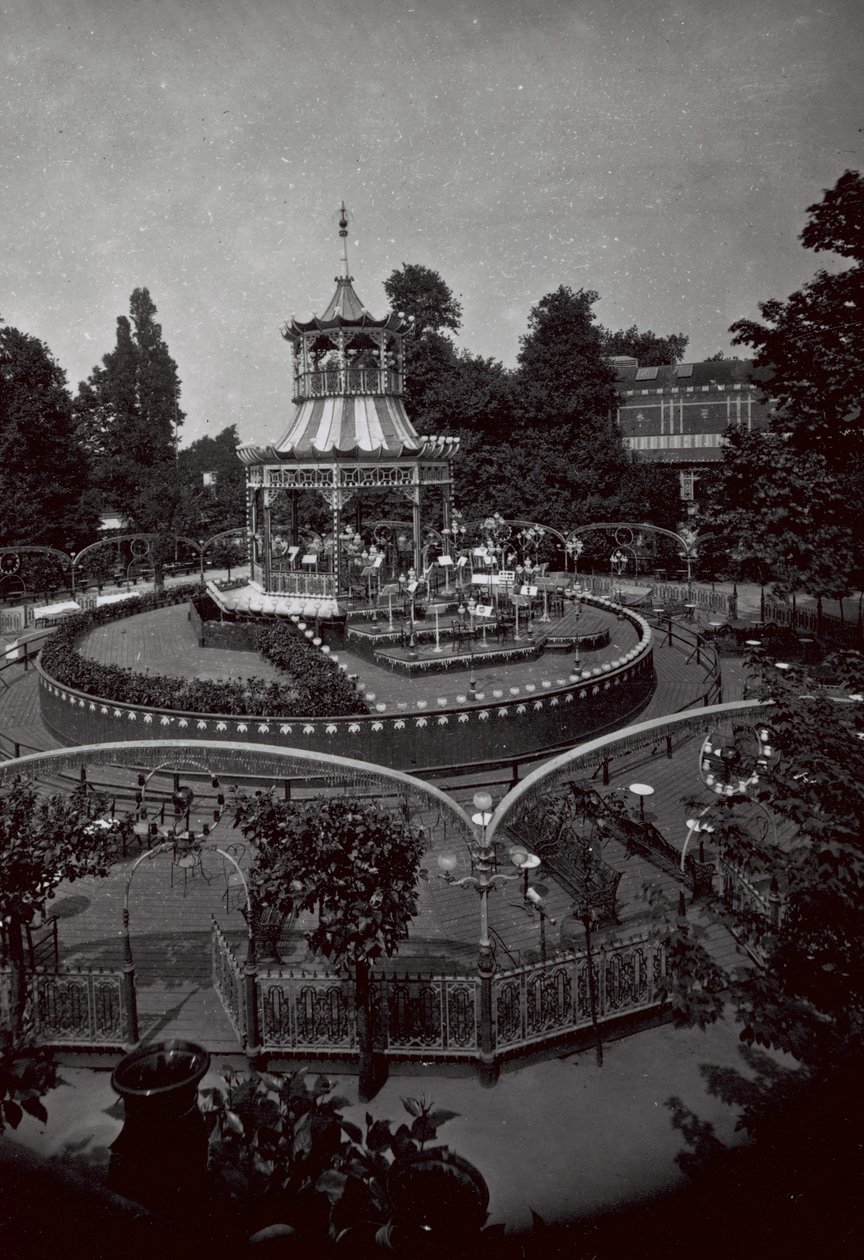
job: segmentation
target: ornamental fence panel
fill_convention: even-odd
[[[124,1046],[127,1025],[123,973],[115,971],[95,969],[81,970],[70,969],[59,971],[36,971],[27,976],[27,1018],[39,1043],[48,1046],[68,1046],[119,1049]],[[8,969],[0,972],[0,1022],[8,1026],[11,1016],[11,974]]]
[[[261,1045],[264,1050],[307,1053],[353,1051],[357,1045],[353,993],[353,984],[339,977],[287,971],[276,971],[265,973],[259,972],[257,980]]]
[[[679,604],[694,603],[700,610],[719,613],[727,619],[734,620],[737,616],[737,597],[729,592],[713,590],[708,586],[696,584],[687,585],[679,583],[657,582],[652,585],[652,597],[664,602]]]
[[[234,954],[231,946],[216,921],[211,920],[211,974],[214,987],[231,1024],[240,1041],[245,1044],[246,1038],[246,1018],[244,998],[244,974],[241,964]]]
[[[723,899],[730,908],[742,917],[732,928],[733,934],[757,962],[764,965],[766,957],[763,944],[764,933],[773,931],[782,925],[786,908],[782,896],[772,889],[767,877],[759,887],[738,868],[721,857],[720,866],[723,882]]]
[[[860,648],[864,631],[861,623],[845,621],[824,612],[820,614],[817,608],[811,605],[797,605],[766,595],[764,599],[764,619],[766,623],[813,636],[838,646]]]
[[[657,581],[649,574],[621,578],[602,575],[578,574],[576,579],[594,593],[606,596],[614,595],[619,589],[625,589],[630,585],[649,587],[652,599],[671,604],[694,604],[703,611],[719,613],[727,619],[737,618],[737,598],[733,593],[715,590],[705,584]]]
[[[550,961],[500,974],[494,978],[492,1000],[495,1048],[511,1050],[541,1042],[591,1025],[591,1000],[587,957],[582,953],[573,953]],[[637,940],[598,949],[593,960],[597,1018],[602,1023],[626,1014],[658,1005],[657,990],[665,971],[665,950],[660,942],[644,937]]]
[[[479,978],[475,976],[439,976],[382,975],[373,977],[372,986],[375,1035],[378,1048],[395,1056],[428,1055],[431,1051],[454,1056],[473,1056],[478,1049],[479,995]]]
[[[5,634],[15,634],[25,628],[25,607],[17,607],[8,609],[0,609],[0,633]]]
[[[378,1052],[392,1058],[455,1059],[476,1060],[482,1043],[481,990],[484,982],[480,975],[373,974],[370,979],[374,1042]],[[354,983],[345,977],[277,968],[258,971],[256,979],[260,1042],[263,1052],[296,1056],[355,1053],[357,1048]],[[492,978],[492,1052],[502,1056],[591,1026],[591,1001],[585,952],[572,952],[540,963],[499,973]],[[598,948],[593,960],[597,1016],[602,1025],[627,1014],[657,1008],[662,1004],[661,983],[667,966],[662,944],[647,935]],[[239,1036],[243,1036],[243,975],[229,942],[213,923],[214,983]]]

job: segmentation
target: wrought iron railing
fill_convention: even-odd
[[[319,596],[330,597],[335,596],[337,592],[335,575],[327,572],[312,572],[297,570],[281,570],[275,564],[270,575],[269,592],[299,596]],[[322,558],[322,568],[325,562],[329,568],[330,558]]]
[[[399,1057],[428,1054],[436,1051],[448,1056],[474,1055],[477,1050],[479,983],[478,976],[418,976],[381,975],[374,977],[373,990],[376,1038],[381,1049]]]
[[[352,985],[339,977],[282,971],[258,975],[259,1018],[262,1049],[266,1050],[309,1053],[352,1051],[356,1044],[356,1034]]]
[[[245,1042],[246,1037],[243,970],[230,945],[217,923],[213,919],[211,935],[211,973],[214,987],[234,1030],[241,1042]]]
[[[849,622],[820,611],[812,605],[795,605],[766,595],[763,600],[763,610],[765,623],[823,639],[837,646],[856,648],[860,647],[864,631],[861,621]]]
[[[546,962],[496,975],[493,981],[492,1005],[494,1028],[494,1044],[498,1052],[534,1045],[590,1026],[592,1022],[587,958],[583,952],[575,952]],[[596,1012],[600,1024],[627,1014],[660,1006],[659,983],[665,974],[665,951],[661,942],[643,936],[637,940],[599,948],[594,956]]]
[[[761,876],[759,884],[722,856],[719,864],[723,882],[722,895],[726,904],[741,917],[731,929],[736,938],[757,962],[764,965],[766,961],[763,938],[764,933],[774,931],[782,924],[786,908],[784,900],[767,876]]]
[[[611,576],[579,573],[576,579],[593,592],[614,598],[617,591],[631,584],[651,588],[651,598],[663,603],[684,605],[688,603],[694,604],[703,611],[719,613],[729,620],[737,617],[737,597],[732,593],[713,589],[708,585],[697,583],[658,581],[649,573],[621,578]]]
[[[27,975],[27,1011],[36,1038],[40,1044],[51,1046],[122,1048],[125,1042],[126,1016],[122,972],[97,969],[79,970],[69,969],[58,971],[38,971]],[[10,974],[0,971],[0,1016],[9,1019]]]
[[[395,974],[378,971],[370,979],[374,1042],[379,1053],[395,1059],[421,1057],[428,1060],[477,1059],[483,1041],[481,989],[484,982],[480,975]],[[256,982],[261,1051],[268,1053],[300,1056],[355,1053],[357,1046],[354,985],[348,978],[285,968],[258,971]],[[494,1055],[506,1056],[523,1048],[553,1041],[592,1025],[585,953],[576,950],[541,963],[499,973],[492,978],[491,1048]],[[601,947],[594,955],[598,1020],[602,1023],[662,1006],[661,980],[665,973],[665,954],[662,944],[647,935]],[[242,971],[229,943],[214,922],[214,983],[239,1036],[243,1039]]]

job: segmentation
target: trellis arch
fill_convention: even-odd
[[[403,795],[409,804],[419,808],[435,809],[439,817],[449,821],[457,834],[470,846],[474,841],[474,828],[468,815],[459,804],[439,788],[404,772],[380,765],[335,755],[297,749],[281,749],[275,746],[213,741],[153,740],[89,744],[31,754],[12,761],[0,763],[0,788],[18,777],[36,778],[40,775],[54,775],[63,771],[76,771],[95,763],[154,770],[158,768],[182,769],[182,764],[205,763],[223,776],[232,773],[256,775],[280,780],[290,777],[320,777],[334,786],[348,786],[369,792],[380,791]]]
[[[564,545],[565,549],[565,557],[573,555],[576,549],[574,544],[578,541],[580,535],[594,532],[627,529],[633,531],[655,533],[672,539],[683,548],[682,555],[686,562],[688,588],[692,579],[691,563],[696,553],[696,541],[695,532],[680,533],[645,522],[621,521],[617,522],[601,522],[575,527],[568,532]]]

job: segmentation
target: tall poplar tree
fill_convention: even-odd
[[[136,288],[130,297],[130,318],[118,316],[115,347],[80,386],[76,405],[82,437],[93,457],[96,479],[105,507],[110,506],[124,513],[134,530],[153,535],[152,552],[156,583],[161,584],[163,563],[168,553],[170,533],[181,525],[184,497],[176,463],[177,433],[185,415],[179,408],[180,384],[176,363],[171,356],[155,318],[157,310],[146,288]]]
[[[0,329],[0,545],[43,544],[67,551],[91,540],[99,520],[94,499],[88,495],[89,463],[75,432],[72,404],[64,373],[41,341],[11,326]]]

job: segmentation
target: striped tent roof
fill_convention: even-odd
[[[374,455],[385,456],[416,455],[422,445],[406,414],[400,397],[387,395],[339,395],[302,401],[298,406],[288,431],[275,447],[279,455],[291,454],[298,457]]]

